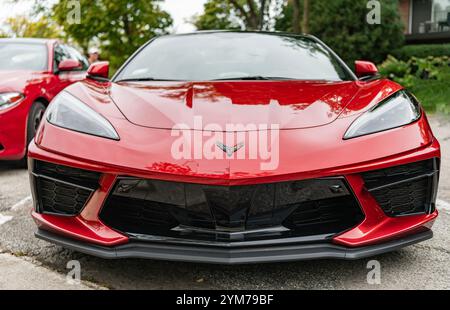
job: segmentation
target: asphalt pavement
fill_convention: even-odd
[[[441,213],[434,226],[434,238],[425,242],[405,248],[401,250],[358,261],[323,260],[236,266],[225,266],[132,259],[108,261],[71,251],[34,238],[35,225],[29,214],[31,209],[31,199],[27,171],[10,163],[0,163],[0,275],[0,289],[56,289],[100,289],[104,288],[115,289],[382,289],[450,289],[450,118],[435,116],[430,119],[435,134],[441,142],[442,152],[441,178],[438,199],[438,208]],[[380,280],[377,284],[367,280],[369,270],[368,265],[372,266],[372,259],[380,263]],[[81,282],[71,283],[67,280],[67,274],[73,271],[71,261],[79,262]]]

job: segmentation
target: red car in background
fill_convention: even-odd
[[[48,104],[57,94],[67,86],[84,78],[88,63],[85,57],[72,47],[58,43],[58,40],[30,39],[0,39],[0,160],[20,160],[26,157],[27,145],[32,139]]]

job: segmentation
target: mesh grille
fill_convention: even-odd
[[[34,191],[37,199],[37,212],[44,213],[71,216],[79,214],[87,202],[91,195],[99,186],[100,173],[39,161],[35,161],[34,166],[33,175],[34,181],[31,183],[36,187]]]
[[[432,159],[424,161],[368,172],[362,174],[366,187],[374,197],[387,216],[397,216],[429,213],[434,211],[438,178],[438,163],[437,159]]]
[[[41,210],[45,213],[49,213],[70,215],[74,215],[80,213],[91,194],[91,191],[48,179],[41,178],[38,182],[38,195],[40,199],[41,205],[40,204]]]

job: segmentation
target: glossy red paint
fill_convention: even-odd
[[[341,139],[350,124],[362,113],[402,87],[388,80],[350,82],[333,84],[314,82],[211,82],[187,83],[165,82],[122,83],[118,84],[88,80],[73,85],[66,90],[109,119],[121,138],[118,142],[71,131],[43,122],[34,142],[30,145],[29,156],[32,158],[104,173],[101,186],[78,217],[62,220],[57,216],[32,214],[40,226],[75,238],[107,246],[113,244],[126,242],[126,238],[102,224],[98,217],[100,209],[117,176],[122,175],[206,184],[227,185],[251,184],[332,176],[345,176],[359,200],[366,217],[362,224],[336,237],[333,242],[350,247],[363,246],[378,243],[418,231],[432,224],[438,213],[400,218],[388,218],[364,187],[359,173],[368,170],[379,169],[440,156],[440,146],[433,136],[425,114],[417,122],[400,128],[348,140]],[[169,128],[178,122],[190,123],[190,117],[197,114],[202,115],[209,122],[244,122],[282,122],[279,136],[280,150],[280,163],[278,168],[272,171],[260,171],[260,160],[239,160],[227,159],[186,161],[173,159],[170,150],[174,139]],[[338,92],[338,99],[333,100],[332,94]],[[139,115],[139,111],[145,111],[146,118]],[[283,97],[281,89],[283,84],[285,90]],[[264,108],[273,112],[265,113]],[[315,118],[312,122],[306,118]]]
[[[109,77],[109,62],[105,61],[100,61],[102,62],[99,62],[91,64],[87,72],[88,77],[94,77],[92,78],[98,77],[106,79]]]
[[[39,44],[44,44],[47,48],[47,70],[38,72],[25,70],[9,71],[0,71],[0,93],[5,92],[21,92],[26,98],[17,105],[4,110],[0,110],[0,143],[3,147],[0,151],[0,160],[17,160],[25,157],[27,136],[26,127],[30,109],[36,101],[42,102],[45,106],[63,89],[67,86],[85,78],[85,72],[64,72],[56,75],[57,68],[54,68],[54,48],[57,43],[57,40],[25,39],[1,39],[1,42],[17,42]]]
[[[61,61],[59,65],[58,66],[58,70],[61,71],[71,71],[82,68],[81,67],[81,63],[77,60],[73,59],[68,59]]]
[[[101,223],[99,222],[87,221],[80,217],[62,217],[40,214],[32,211],[32,216],[38,226],[38,227],[70,237],[79,240],[105,246],[114,246],[126,243],[128,241],[128,237],[122,235],[110,229]]]
[[[118,166],[131,172],[135,171],[157,174],[161,174],[166,177],[173,175],[177,178],[188,177],[192,179],[210,178],[209,182],[217,182],[225,184],[242,184],[257,179],[274,177],[286,180],[306,174],[323,173],[324,170],[348,166],[371,161],[423,147],[431,144],[433,137],[425,118],[419,122],[396,129],[355,139],[342,140],[344,133],[361,112],[349,110],[354,107],[364,110],[376,100],[380,100],[397,89],[393,82],[385,81],[388,87],[374,83],[374,88],[386,90],[383,95],[367,92],[373,97],[367,96],[356,105],[345,103],[342,107],[337,104],[333,108],[336,112],[328,125],[307,127],[294,129],[288,123],[300,122],[294,117],[288,117],[289,113],[300,118],[312,117],[318,114],[331,115],[331,110],[308,114],[308,107],[298,112],[292,112],[290,104],[284,106],[277,104],[272,107],[266,103],[266,107],[273,110],[271,114],[266,114],[266,121],[275,123],[282,122],[279,127],[286,129],[279,132],[279,168],[272,171],[260,171],[261,160],[234,160],[228,159],[200,160],[193,163],[174,159],[171,152],[171,147],[176,138],[172,136],[170,130],[135,125],[124,117],[111,98],[117,98],[115,93],[118,88],[112,83],[101,83],[84,82],[71,86],[67,90],[97,111],[108,118],[121,138],[120,141],[112,141],[67,130],[44,122],[37,135],[37,142],[40,148],[64,154],[87,161],[101,163],[105,166]],[[264,120],[253,114],[260,110],[260,104],[254,105],[228,104],[234,113],[226,113],[227,105],[211,99],[213,108],[209,108],[201,102],[202,110],[198,107],[198,114],[204,116],[204,124],[216,121],[220,124],[243,122],[247,118],[258,123]],[[184,122],[191,125],[189,118],[181,115],[190,110],[184,106],[181,100],[166,104],[178,107],[183,113],[176,113],[165,107],[159,115],[161,120],[159,124],[169,128],[178,122]],[[268,82],[215,82],[227,84],[234,89],[245,89],[248,97],[254,88],[259,94],[261,86]],[[139,103],[130,95],[122,107],[134,111],[133,105],[140,105],[144,110],[145,104],[150,105],[146,98]],[[277,82],[295,84],[299,87],[320,87],[298,82]],[[144,114],[158,123],[153,113],[148,112]],[[361,82],[353,82],[355,88],[360,87],[365,90]],[[214,110],[220,110],[224,112],[222,120]],[[278,115],[284,113],[285,119],[280,119]],[[138,83],[144,88],[149,83]],[[309,106],[313,107],[316,103],[311,101]],[[243,149],[236,154],[247,151]],[[210,116],[210,112],[218,117]],[[256,110],[250,111],[253,106]],[[260,102],[256,97],[255,102]]]
[[[364,61],[359,60],[355,61],[355,72],[357,76],[357,77],[361,78],[362,77],[374,76],[378,74],[378,70],[377,66],[373,63],[368,61]]]

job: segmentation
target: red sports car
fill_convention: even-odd
[[[133,55],[112,79],[108,80],[108,64],[104,62],[91,65],[86,80],[70,86],[54,99],[29,148],[29,167],[34,198],[33,217],[38,226],[37,237],[74,250],[105,258],[124,258],[129,257],[231,264],[323,258],[356,259],[391,251],[431,238],[431,227],[438,214],[435,207],[440,161],[440,147],[416,98],[400,85],[378,76],[376,66],[369,62],[357,61],[355,73],[332,51],[315,37],[261,32],[202,32],[193,34],[163,36],[152,40]]]
[[[51,100],[65,87],[77,81],[84,79],[88,64],[86,59],[72,47],[60,44],[55,40],[29,39],[0,39],[0,160],[21,160],[26,154],[26,147],[33,137],[46,108]]]

